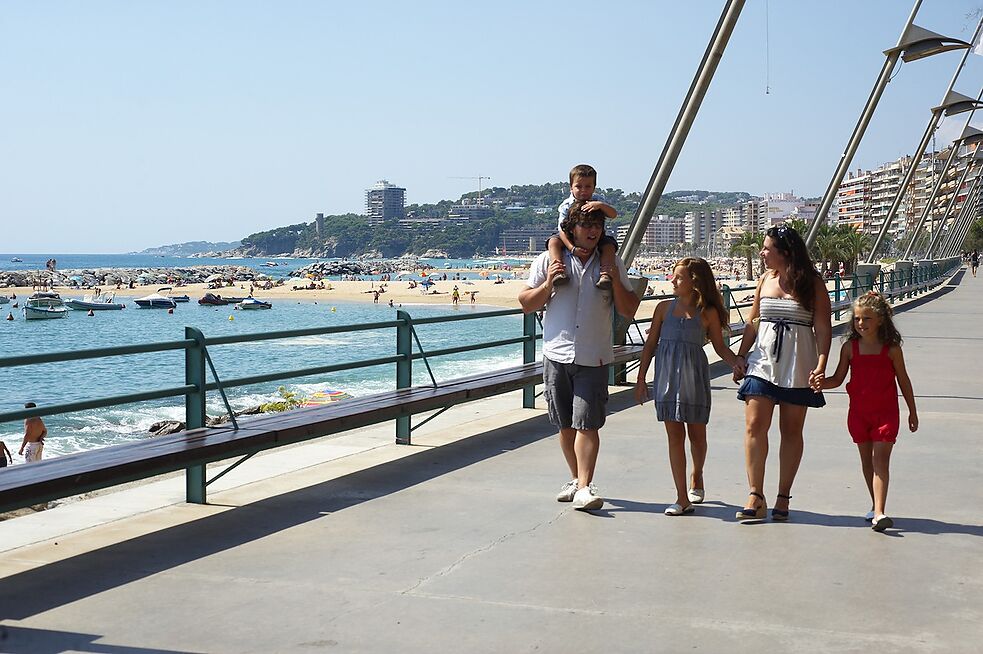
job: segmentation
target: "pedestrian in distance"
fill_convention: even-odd
[[[847,420],[848,430],[859,451],[863,473],[872,502],[872,509],[865,517],[876,531],[881,532],[893,526],[893,521],[886,513],[890,459],[900,426],[898,387],[908,407],[908,429],[914,434],[919,424],[912,385],[906,369],[902,349],[903,340],[892,319],[893,311],[887,300],[877,292],[871,291],[854,301],[849,333],[841,348],[837,368],[832,376],[822,381],[821,389],[837,388],[844,381],[849,369],[850,379],[846,386],[850,401]]]
[[[599,209],[583,211],[587,203],[575,202],[561,227],[576,248],[565,253],[562,261],[552,260],[549,252],[542,252],[531,266],[527,286],[517,296],[523,311],[528,314],[545,308],[543,320],[543,364],[544,392],[551,422],[559,428],[560,445],[572,479],[563,486],[556,499],[562,502],[572,501],[574,508],[585,511],[601,509],[603,500],[593,482],[600,443],[600,430],[605,421],[608,396],[608,366],[613,360],[612,333],[612,308],[623,317],[634,318],[639,302],[629,283],[624,265],[618,258],[610,267],[603,265],[597,248],[604,231],[605,213]],[[612,281],[611,289],[606,290],[596,287],[602,273],[606,273]],[[556,277],[565,272],[569,275],[568,283],[557,288]]]
[[[978,249],[974,249],[970,256],[971,270],[973,277],[977,277],[977,269],[979,265],[979,253]]]
[[[829,296],[824,282],[811,259],[803,239],[793,228],[783,224],[767,229],[760,255],[766,269],[758,282],[737,353],[745,362],[745,376],[736,396],[745,402],[745,456],[750,500],[736,515],[739,520],[761,520],[768,514],[763,485],[768,448],[768,434],[777,405],[779,412],[780,437],[778,494],[772,513],[772,520],[788,521],[791,490],[803,454],[803,431],[807,409],[826,405],[821,391],[813,390],[822,386],[831,342],[831,313]]]
[[[547,248],[552,262],[564,262],[564,252],[573,252],[577,247],[563,230],[562,225],[568,214],[570,207],[576,202],[587,203],[582,211],[589,212],[597,210],[602,211],[608,220],[617,217],[617,211],[605,202],[603,197],[595,193],[597,173],[594,168],[586,164],[579,164],[570,171],[569,178],[571,191],[570,195],[558,208],[558,221],[557,232],[547,240]],[[615,265],[617,242],[607,234],[603,234],[599,243],[600,264],[603,268],[608,269]],[[611,278],[603,272],[597,282],[600,288],[609,289],[611,284]],[[568,271],[564,268],[556,277],[554,284],[559,286],[568,282]]]
[[[669,462],[676,491],[676,500],[664,510],[666,515],[675,516],[693,513],[695,504],[703,503],[705,497],[704,466],[707,454],[707,428],[711,405],[709,364],[703,348],[708,338],[718,356],[739,376],[744,372],[742,360],[738,359],[726,344],[723,333],[729,318],[709,264],[704,259],[688,257],[679,261],[674,267],[671,280],[675,299],[660,302],[655,308],[640,360],[635,390],[636,399],[642,405],[650,396],[646,378],[651,361],[656,360],[652,391],[657,419],[664,424],[668,439]],[[688,434],[694,469],[687,485],[686,472],[686,444]]]
[[[44,440],[47,434],[47,429],[40,417],[35,416],[25,419],[25,433],[18,454],[24,456],[26,462],[37,462],[41,461],[44,444]],[[28,402],[23,406],[27,409],[36,408],[35,402]]]

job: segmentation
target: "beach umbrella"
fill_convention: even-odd
[[[216,281],[220,281],[224,279],[222,276],[218,274],[213,274],[207,277],[203,280],[207,283]]]
[[[489,276],[489,272],[485,270],[484,270],[479,273],[479,274],[482,278],[486,278]]]
[[[406,270],[404,270],[399,272],[396,276],[397,278],[407,276],[412,276],[414,272]]]
[[[426,271],[421,271],[420,274],[421,277],[427,277],[429,273]]]
[[[425,280],[421,282],[421,286],[428,288],[436,283],[431,280],[432,279],[426,278]]]

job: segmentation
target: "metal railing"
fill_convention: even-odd
[[[521,345],[523,365],[536,362],[536,341],[542,338],[535,313],[523,316],[521,335],[434,349],[427,351],[417,331],[418,326],[523,314],[520,309],[506,309],[466,315],[441,316],[413,319],[407,311],[398,310],[396,320],[207,338],[198,328],[185,327],[185,339],[161,342],[7,357],[0,358],[0,369],[49,363],[74,361],[178,350],[184,350],[184,383],[162,388],[4,412],[0,412],[0,423],[36,416],[40,417],[183,396],[185,405],[186,429],[193,430],[206,426],[206,398],[209,391],[219,391],[234,427],[239,428],[225,390],[230,388],[376,366],[395,365],[395,389],[410,388],[413,382],[413,362],[422,359],[434,388],[439,385],[430,363],[432,358],[512,345]],[[272,340],[386,329],[395,329],[395,355],[264,373],[222,380],[209,355],[208,347]],[[923,293],[939,283],[962,263],[957,258],[944,262],[918,266],[910,269],[860,277],[855,274],[844,278],[834,274],[831,301],[836,320],[863,291],[878,290],[893,302]],[[739,336],[744,320],[741,310],[750,307],[752,303],[745,294],[754,292],[754,286],[724,286],[722,290],[728,316],[736,309],[738,327],[731,336]],[[206,486],[211,482],[205,479],[205,464],[187,468],[187,501],[204,502]],[[409,444],[412,430],[411,415],[396,418],[396,443]],[[628,343],[641,344],[645,337],[641,327],[651,322],[651,318],[639,318],[629,324]],[[535,407],[534,386],[523,388],[523,408]],[[672,295],[650,295],[643,298],[645,302],[667,299]],[[449,407],[445,407],[416,426],[421,426]],[[630,331],[633,326],[639,340]],[[209,369],[213,379],[207,379]]]

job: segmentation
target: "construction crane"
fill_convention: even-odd
[[[478,180],[478,195],[477,200],[480,205],[481,201],[482,180],[488,180],[492,179],[488,176],[452,176],[448,178],[455,179],[463,179]]]

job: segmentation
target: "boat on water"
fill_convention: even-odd
[[[267,261],[260,265],[266,267],[276,267],[280,264],[274,261]]]
[[[0,295],[0,305],[6,304],[10,302],[10,298],[6,296]]]
[[[170,291],[172,287],[161,287],[157,292],[144,297],[135,299],[135,303],[141,308],[158,308],[171,309],[176,307],[177,303],[174,299],[163,294]]]
[[[17,257],[12,257],[10,260],[10,262],[16,263],[20,263],[24,261],[21,258]]]
[[[81,299],[72,298],[65,301],[65,304],[69,309],[86,311],[91,310],[97,311],[102,310],[120,310],[125,308],[125,304],[121,302],[115,302],[115,294],[109,295],[101,293],[94,293],[96,294],[86,295]]]
[[[26,320],[34,320],[66,318],[68,311],[58,293],[46,292],[36,292],[27,300],[23,310]]]
[[[168,296],[173,300],[178,303],[186,303],[190,302],[190,296],[186,295],[174,296]]]
[[[264,301],[251,297],[246,298],[241,300],[238,304],[239,309],[245,310],[264,309],[272,309],[272,303]]]

